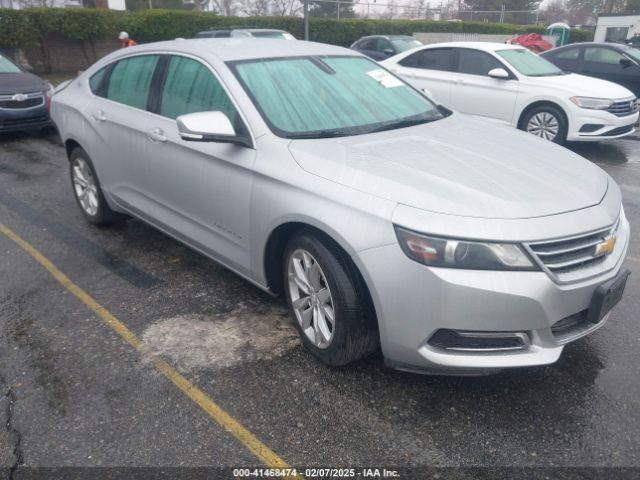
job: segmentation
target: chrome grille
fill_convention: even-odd
[[[32,93],[19,94],[0,95],[0,109],[7,109],[14,110],[34,108],[44,105],[45,101],[44,96],[42,92],[30,92]]]
[[[610,107],[605,110],[619,117],[626,116],[636,113],[639,109],[640,106],[637,98],[633,98],[623,100],[614,102]]]
[[[598,245],[602,243],[611,235],[617,231],[619,225],[620,219],[613,226],[597,231],[581,235],[550,241],[532,243],[528,244],[529,249],[537,258],[541,264],[553,274],[560,274],[577,270],[598,264],[606,259],[606,255],[597,253]]]

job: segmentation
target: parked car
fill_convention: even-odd
[[[628,272],[622,268],[630,237],[617,183],[600,168],[568,150],[505,126],[453,112],[439,106],[367,57],[339,47],[309,42],[278,42],[215,39],[171,41],[128,48],[109,54],[53,95],[52,114],[67,151],[74,196],[87,221],[102,226],[133,215],[217,261],[267,292],[286,295],[294,322],[306,349],[328,365],[343,365],[381,349],[388,364],[400,369],[475,374],[511,367],[548,364],[558,360],[564,345],[601,327],[622,295]]]
[[[564,71],[577,73],[614,82],[629,89],[636,97],[640,96],[640,49],[621,44],[611,43],[579,43],[568,45],[551,50],[542,54],[543,57]]]
[[[269,38],[291,40],[295,40],[295,37],[287,31],[274,29],[263,29],[241,28],[230,28],[228,29],[216,29],[199,32],[195,35],[195,38],[217,38],[242,37]]]
[[[25,130],[40,129],[51,125],[48,108],[49,99],[53,90],[51,84],[31,73],[13,61],[8,57],[0,53],[0,133]]]
[[[377,35],[363,37],[352,44],[350,48],[376,60],[383,60],[406,51],[424,45],[412,36],[402,35]]]
[[[416,87],[427,92],[439,102],[461,112],[500,119],[542,138],[559,143],[570,141],[595,141],[620,137],[631,134],[638,119],[638,108],[635,95],[624,87],[598,79],[572,74],[567,74],[543,58],[519,46],[494,43],[468,42],[456,42],[430,45],[398,55],[381,63]]]

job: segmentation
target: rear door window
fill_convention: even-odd
[[[367,39],[358,43],[357,48],[361,50],[375,50],[376,44],[376,39]]]
[[[174,119],[181,115],[198,112],[209,111],[220,111],[226,114],[234,126],[239,117],[234,106],[221,83],[209,69],[199,61],[189,58],[177,56],[172,56],[168,66],[164,83],[159,111],[160,115]]]
[[[391,43],[391,42],[386,39],[382,38],[378,38],[375,49],[379,52],[384,53],[386,53],[385,50],[389,50],[394,51],[393,47]]]
[[[565,60],[577,60],[579,57],[580,50],[576,47],[577,48],[569,48],[561,51],[554,54],[552,52],[551,56],[558,59]]]
[[[590,62],[597,63],[613,65],[620,65],[620,60],[625,58],[623,54],[612,49],[608,48],[590,47],[585,48],[585,55],[584,57],[586,62]]]
[[[452,66],[453,50],[450,48],[442,49],[430,49],[422,50],[411,55],[400,61],[399,64],[403,66],[431,70],[448,71],[452,71]]]
[[[489,54],[484,52],[468,49],[458,49],[458,73],[483,76],[488,76],[488,72],[497,68],[504,68],[503,64]]]
[[[119,60],[111,72],[107,89],[106,98],[139,109],[146,110],[151,82],[159,59],[159,55],[142,55]]]

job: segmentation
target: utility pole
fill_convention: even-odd
[[[304,27],[304,40],[308,41],[309,39],[309,15],[308,0],[302,0],[304,1],[303,5]]]

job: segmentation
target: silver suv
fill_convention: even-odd
[[[306,350],[328,365],[344,365],[380,350],[390,366],[413,371],[476,374],[512,367],[548,364],[557,360],[565,344],[601,327],[622,295],[628,273],[622,266],[630,236],[618,186],[604,171],[568,150],[512,128],[462,115],[439,106],[368,58],[346,49],[316,43],[245,39],[179,40],[139,46],[112,53],[56,92],[51,112],[68,151],[73,192],[87,221],[101,226],[133,215],[217,261],[266,291],[285,295]]]

